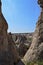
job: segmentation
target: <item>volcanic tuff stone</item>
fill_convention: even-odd
[[[13,41],[14,41],[18,51],[21,58],[25,57],[24,56],[31,44],[32,40],[33,33],[15,33],[13,34],[12,35]]]
[[[42,9],[41,12],[41,14],[36,25],[36,29],[33,36],[33,40],[31,45],[29,49],[24,57],[24,60],[27,62],[39,60],[43,60],[43,0],[38,0],[38,2],[40,5]]]
[[[1,11],[1,7],[2,3],[1,5],[1,0],[0,1],[0,65],[14,65],[14,62],[16,64],[20,62],[20,58],[18,53],[16,49],[14,41],[13,41],[11,33],[7,33],[8,25],[4,17],[3,16],[2,12]],[[21,64],[23,65],[25,63]],[[21,60],[21,62],[22,62],[22,61]]]

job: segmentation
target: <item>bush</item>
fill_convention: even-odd
[[[38,61],[34,62],[30,62],[25,65],[43,65],[43,61]]]

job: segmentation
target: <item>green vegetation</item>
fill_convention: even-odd
[[[43,61],[39,61],[35,62],[30,62],[25,65],[43,65]]]
[[[28,38],[29,41],[32,41],[32,38]]]

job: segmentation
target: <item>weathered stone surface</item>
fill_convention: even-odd
[[[42,27],[43,23],[43,18],[42,20],[43,12],[43,6],[42,8],[43,3],[42,5],[43,1],[41,0],[40,1],[41,7],[42,9],[41,14],[37,23],[35,33],[34,31],[33,39],[32,43],[29,49],[24,57],[24,60],[27,62],[39,60],[43,60],[43,25]],[[39,1],[40,0],[38,0],[38,1]]]
[[[43,8],[43,0],[38,0],[38,5],[39,3],[42,8]]]
[[[21,60],[15,65],[25,65]]]
[[[17,52],[15,44],[12,38],[12,37],[11,33],[7,33],[8,25],[4,17],[3,16],[2,12],[1,11],[1,0],[0,1],[0,65],[14,65],[14,62],[16,65],[16,62],[17,64],[20,59],[18,52]]]
[[[27,51],[26,45],[22,43],[18,46],[20,47],[18,49],[20,57],[23,58],[25,54]]]
[[[25,57],[24,56],[31,44],[32,40],[33,33],[15,33],[13,34],[12,35],[13,41],[14,41],[18,51],[21,58]]]

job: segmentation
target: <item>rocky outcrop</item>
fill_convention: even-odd
[[[24,56],[31,44],[32,40],[33,33],[15,33],[13,34],[12,35],[13,41],[14,41],[18,51],[21,58],[25,57]]]
[[[22,43],[28,46],[30,46],[32,41],[33,33],[15,33],[13,34],[12,35],[13,40],[15,43],[16,44],[18,45]]]
[[[43,1],[42,0],[38,0],[38,2],[40,5],[42,9],[41,14],[38,21],[36,25],[36,29],[33,36],[33,40],[31,45],[29,49],[24,57],[24,60],[27,62],[35,61],[39,60],[43,60],[43,16],[42,18],[43,14]]]
[[[21,43],[19,46],[18,51],[21,58],[23,58],[26,52],[27,52],[27,48],[26,45]]]
[[[3,65],[1,64],[6,65],[11,65],[12,64],[13,65],[14,62],[17,63],[19,59],[20,59],[15,47],[14,43],[12,39],[11,35],[10,35],[7,33],[8,25],[6,22],[6,21],[3,16],[1,12],[0,15],[0,65]]]
[[[16,64],[20,65],[21,62],[21,65],[25,65],[24,64],[21,60],[17,51],[16,48],[14,41],[13,41],[11,33],[9,33],[7,32],[8,26],[8,25],[1,11],[1,7],[2,3],[1,5],[1,0],[0,1],[0,65],[16,65]]]

